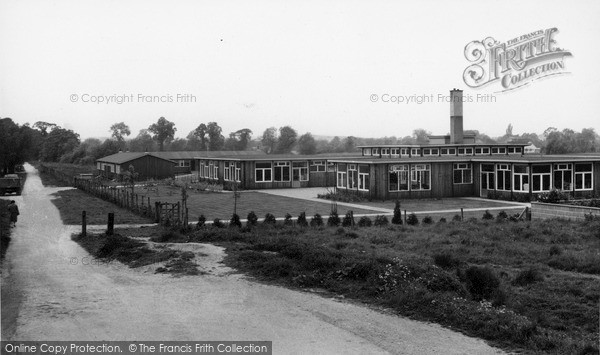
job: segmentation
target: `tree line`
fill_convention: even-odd
[[[141,152],[164,151],[228,151],[261,150],[268,154],[307,154],[356,152],[356,147],[361,145],[426,144],[431,133],[424,129],[415,129],[410,136],[399,137],[361,138],[352,136],[327,138],[316,138],[309,132],[299,136],[296,130],[288,125],[279,128],[269,127],[259,136],[254,139],[252,129],[244,128],[229,133],[225,138],[222,129],[217,122],[201,123],[184,138],[175,138],[176,128],[174,123],[161,116],[156,122],[141,130],[132,139],[130,127],[123,122],[114,123],[108,130],[112,136],[104,141],[96,138],[89,138],[81,141],[79,134],[49,122],[39,121],[32,124],[18,125],[9,118],[0,118],[0,169],[3,174],[12,172],[15,166],[29,160],[83,164],[92,164],[99,158],[123,151]],[[533,133],[514,134],[511,123],[503,136],[492,138],[478,131],[472,130],[464,133],[474,135],[477,143],[504,143],[515,140],[532,143],[542,150],[543,154],[556,154],[594,152],[600,152],[600,136],[591,128],[585,128],[580,133],[567,128],[560,131],[553,127],[549,127],[540,135]]]

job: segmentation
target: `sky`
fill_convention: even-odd
[[[174,122],[181,139],[200,124],[215,121],[223,128],[224,135],[242,128],[250,128],[258,138],[266,128],[290,125],[301,134],[310,132],[314,135],[372,137],[411,135],[414,129],[423,128],[435,134],[448,134],[450,109],[446,98],[454,87],[473,99],[464,103],[464,129],[474,129],[493,137],[503,135],[510,123],[514,133],[541,133],[548,127],[575,129],[593,128],[600,133],[600,46],[594,44],[600,34],[600,1],[486,1],[382,1],[175,1],[27,1],[1,0],[0,5],[0,117],[9,117],[20,124],[48,121],[73,130],[83,138],[110,136],[110,125],[125,121],[134,136],[162,117]],[[563,70],[507,92],[498,81],[474,89],[465,83],[463,73],[471,64],[464,55],[467,44],[491,37],[500,43],[555,27],[554,46],[573,54],[562,58]]]

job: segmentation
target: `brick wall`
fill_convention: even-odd
[[[600,208],[565,205],[532,202],[531,206],[532,219],[562,218],[574,220],[584,220],[586,215],[591,214],[600,218]]]

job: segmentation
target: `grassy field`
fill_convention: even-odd
[[[95,197],[76,189],[59,191],[51,195],[55,198],[51,201],[59,210],[63,223],[68,224],[81,225],[82,211],[86,210],[87,222],[89,225],[98,224],[107,224],[107,215],[110,211],[115,214],[115,224],[142,224],[153,223],[153,220],[138,215],[126,209],[119,207],[114,204]]]
[[[600,221],[574,222],[557,220],[524,222],[511,222],[504,219],[480,221],[440,223],[428,225],[355,228],[329,227],[312,228],[259,226],[252,228],[225,228],[205,227],[189,235],[170,238],[169,242],[186,241],[219,243],[227,247],[229,265],[263,280],[297,288],[319,288],[351,298],[387,307],[402,315],[438,323],[487,340],[506,349],[537,353],[568,354],[598,354],[600,279]]]

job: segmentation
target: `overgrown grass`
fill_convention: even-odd
[[[165,247],[153,248],[149,248],[146,243],[128,236],[116,234],[110,236],[105,234],[89,234],[84,237],[80,235],[75,235],[71,238],[78,243],[92,255],[96,258],[109,262],[109,261],[116,260],[133,268],[145,266],[166,261],[165,265],[156,269],[156,273],[170,273],[176,275],[197,275],[200,273],[196,265],[193,261],[195,255],[191,252],[173,250]],[[128,234],[137,233],[147,234],[148,229],[136,228],[138,229],[124,229]],[[163,232],[154,238],[166,241],[171,238]]]
[[[0,199],[0,261],[4,260],[5,255],[7,251],[11,239],[10,236],[10,215],[7,209],[8,203],[9,205],[10,200]]]
[[[228,247],[227,264],[265,280],[301,288],[320,288],[364,301],[389,307],[406,316],[440,323],[511,349],[558,354],[597,353],[598,307],[600,292],[599,271],[594,265],[600,265],[600,220],[579,223],[558,220],[519,222],[498,220],[440,223],[428,225],[351,228],[335,227],[292,227],[259,225],[255,227],[217,229],[205,226],[189,235],[189,240],[199,242],[218,242]],[[556,246],[560,246],[561,253],[556,253]]]

